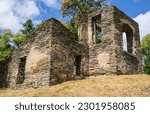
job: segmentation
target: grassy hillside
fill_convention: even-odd
[[[86,79],[83,80],[73,81],[66,82],[58,85],[47,88],[32,89],[24,90],[16,90],[18,91],[10,90],[0,90],[0,96],[62,96],[60,97],[66,96],[64,97],[71,96],[79,97],[88,96],[109,96],[107,97],[114,96],[120,96],[124,97],[129,96],[141,96],[139,97],[145,96],[149,96],[150,98],[150,76],[146,75],[132,75],[128,76],[106,76],[90,77]]]

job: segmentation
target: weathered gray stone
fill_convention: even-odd
[[[52,18],[44,22],[40,28],[36,29],[33,33],[29,38],[29,43],[20,47],[14,52],[9,61],[0,62],[0,80],[2,84],[0,86],[8,85],[9,87],[14,89],[25,88],[35,88],[48,86],[58,84],[69,80],[80,79],[91,75],[110,74],[114,74],[118,75],[123,74],[137,74],[142,72],[141,53],[140,46],[139,29],[138,24],[115,7],[113,6],[97,12],[90,14],[83,12],[79,14],[78,33],[78,41],[74,40],[74,35],[58,21],[56,19]],[[128,43],[128,52],[123,52],[123,42],[122,33],[126,31]],[[101,37],[101,43],[96,44],[97,29]]]
[[[8,59],[4,61],[0,61],[0,88],[4,88],[8,86],[7,84],[8,84],[7,80],[8,68],[8,64],[10,60],[11,59]]]
[[[114,6],[113,6],[100,11],[98,11],[94,13],[87,15],[87,13],[83,12],[79,19],[79,25],[78,23],[79,29],[79,42],[80,42],[88,47],[89,47],[89,75],[110,74],[119,74],[117,75],[124,74],[135,74],[142,73],[141,53],[140,46],[139,28],[137,23],[126,15],[121,11]],[[102,34],[101,43],[97,44],[95,38],[95,31],[96,27],[95,26],[101,27],[100,28]],[[126,32],[127,36],[127,42],[128,52],[123,51],[123,32]]]

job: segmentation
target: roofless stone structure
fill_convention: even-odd
[[[78,79],[86,77],[93,75],[106,75],[111,74],[115,75],[128,74],[137,74],[142,72],[142,68],[141,55],[140,45],[139,28],[137,23],[121,11],[114,6],[112,6],[100,11],[95,12],[91,14],[83,13],[79,15],[78,30],[78,41],[76,41],[73,34],[62,24],[56,19],[52,18],[44,22],[40,28],[36,29],[33,33],[29,38],[29,43],[20,47],[14,52],[9,60],[4,61],[0,62],[0,87],[19,88],[26,88],[33,87],[35,88],[49,86],[61,83],[70,80]],[[123,33],[127,34],[126,35],[127,43],[127,51],[124,51],[123,46]]]

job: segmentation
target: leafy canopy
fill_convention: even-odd
[[[90,12],[88,13],[95,11],[100,10],[106,6],[107,6],[107,1],[109,0],[63,0],[62,7],[63,15],[66,16],[74,17],[75,16],[79,13],[83,11]]]
[[[30,19],[26,21],[23,25],[23,29],[20,30],[21,33],[27,35],[27,38],[34,30],[35,29],[33,24],[32,21],[32,19],[31,21]]]
[[[78,33],[78,26],[77,28],[78,18],[78,14],[84,12],[90,13],[95,11],[100,10],[107,6],[107,1],[109,0],[63,0],[62,5],[62,10],[64,18],[66,16],[68,16],[70,19],[70,21],[64,24],[71,32],[75,34],[76,37]]]
[[[7,30],[4,30],[1,37],[0,38],[0,61],[4,60],[8,58],[9,58],[9,57],[14,49],[13,45],[12,47],[10,43],[12,40],[13,34],[12,33],[9,29],[5,29]]]
[[[24,34],[19,33],[15,35],[14,35],[13,39],[13,43],[18,47],[23,44],[26,44],[27,42],[27,36]]]
[[[23,24],[23,28],[22,31],[21,29],[19,33],[15,34],[12,33],[11,30],[7,29],[3,31],[1,36],[0,37],[0,61],[4,60],[10,57],[12,53],[15,49],[16,48],[23,44],[26,44],[27,43],[27,39],[29,36],[33,31],[35,29],[33,25],[32,20],[28,20]]]
[[[142,48],[142,52],[144,60],[144,72],[148,74],[150,74],[150,34],[147,34],[143,39],[141,42]]]

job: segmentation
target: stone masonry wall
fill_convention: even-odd
[[[106,9],[105,9],[101,11],[94,13],[90,15],[89,16],[89,22],[88,20],[89,28],[89,38],[88,36],[89,44],[89,69],[90,75],[109,74],[116,74],[116,59],[114,43],[114,16],[112,8],[111,7]],[[92,23],[92,19],[93,17],[97,17],[96,18],[101,20],[101,22],[102,42],[100,44],[96,44],[96,43],[93,37],[94,33],[92,27],[93,27]]]
[[[142,61],[141,54],[140,43],[139,28],[138,24],[129,17],[115,7],[113,7],[114,11],[115,31],[114,29],[115,41],[116,55],[117,60],[116,65],[117,63],[117,74],[135,74],[142,73],[142,64],[141,59]],[[132,49],[132,54],[131,52],[127,52],[123,51],[123,38],[122,34],[124,31],[124,29],[126,29],[127,34],[131,34],[128,40],[131,42],[127,42],[127,46],[130,43],[132,43],[132,45],[133,46],[127,47]],[[129,26],[129,28],[126,28],[121,27],[125,24]]]
[[[14,88],[28,88],[32,87],[33,88],[49,86],[50,80],[50,60],[51,42],[51,20],[48,20],[38,29],[31,35],[29,39],[29,43],[19,48],[13,53],[11,63],[10,61],[9,68],[9,76],[8,74],[9,79],[8,79],[10,83],[9,82],[9,87]],[[20,58],[23,58],[21,57],[26,57],[25,74],[25,79],[23,83],[21,84],[16,84],[19,68]]]
[[[79,14],[78,27],[78,41],[76,41],[71,32],[62,24],[57,20],[53,18],[46,21],[30,35],[29,39],[29,43],[18,48],[12,55],[9,61],[0,62],[0,87],[5,87],[7,86],[13,89],[28,88],[33,88],[44,87],[52,85],[61,83],[65,81],[84,78],[84,77],[92,75],[109,74],[136,74],[142,72],[141,51],[140,46],[139,29],[138,24],[114,6],[112,6],[100,11],[90,14],[83,12]],[[102,35],[101,40],[102,42],[97,44],[95,39],[96,34],[95,30],[95,26],[99,26],[99,30]],[[127,44],[128,50],[127,52],[123,51],[123,42],[122,33],[126,31],[127,37]],[[93,21],[98,21],[98,25],[95,25],[96,22]]]
[[[4,88],[7,87],[7,83],[8,85],[7,81],[8,67],[8,63],[10,59],[8,59],[4,61],[0,61],[0,88]]]
[[[38,29],[30,36],[29,43],[19,48],[13,53],[11,62],[9,64],[8,77],[9,83],[9,87],[18,89],[19,88],[30,88],[30,87],[34,88],[43,87],[56,84],[61,83],[68,80],[72,80],[78,78],[83,78],[83,77],[88,75],[88,64],[87,53],[87,48],[83,45],[78,43],[73,37],[72,33],[66,28],[58,21],[57,20],[52,18],[53,19],[48,20]],[[17,84],[17,81],[19,72],[19,68],[21,60],[21,58],[23,58],[26,57],[25,70],[25,79],[22,84]],[[75,57],[80,55],[82,57],[81,60],[81,74],[80,76],[76,76],[75,61]]]
[[[98,11],[88,15],[85,13],[82,14],[83,19],[79,19],[79,31],[78,29],[79,35],[79,42],[86,42],[89,49],[89,75],[110,74],[135,74],[140,73],[142,72],[141,55],[140,45],[139,30],[138,24],[129,17],[127,16],[122,12],[114,6],[112,6],[100,11]],[[100,44],[96,44],[94,37],[95,31],[94,27],[93,22],[95,19],[100,21],[100,25],[102,36],[102,41]],[[128,36],[127,39],[128,40],[127,45],[129,49],[127,50],[130,52],[124,52],[123,49],[123,32],[126,32]],[[124,26],[125,23],[125,28]]]
[[[11,88],[16,88],[16,83],[18,72],[20,60],[20,58],[27,56],[28,54],[29,49],[29,45],[24,45],[26,46],[23,46],[19,48],[15,51],[11,57],[11,61],[9,62],[8,69],[8,86]]]
[[[64,82],[65,81],[71,80],[77,78],[75,71],[75,57],[80,55],[82,57],[81,64],[81,76],[79,77],[86,76],[87,73],[85,72],[88,72],[88,69],[87,69],[84,61],[86,61],[86,57],[85,52],[87,51],[85,47],[77,42],[73,37],[72,33],[67,29],[59,22],[56,20],[54,20],[54,23],[52,31],[52,40],[51,61],[50,78],[51,82],[50,83],[51,85]]]

